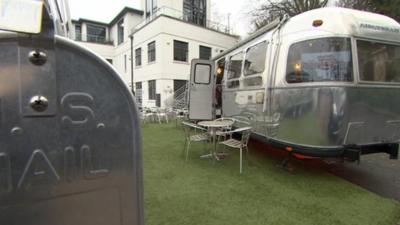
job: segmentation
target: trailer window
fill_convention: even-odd
[[[263,72],[265,68],[265,64],[266,54],[267,43],[265,41],[263,42],[257,44],[257,45],[250,47],[247,51],[244,64],[244,75],[247,76],[253,75],[255,74],[259,74]]]
[[[369,41],[357,40],[357,50],[358,54],[359,66],[360,80],[366,81],[379,82],[400,82],[400,46],[396,45],[386,44]]]
[[[210,82],[211,70],[211,66],[207,64],[196,64],[195,67],[194,82],[197,84],[209,84]]]
[[[228,79],[233,79],[238,78],[241,76],[242,62],[243,58],[243,54],[242,52],[230,57],[228,64],[227,76],[228,74]]]
[[[228,62],[227,63],[227,80],[226,84],[227,88],[238,88],[240,85],[239,79],[241,75],[242,69],[243,56],[243,52],[241,52],[237,54],[230,57]]]
[[[289,49],[288,61],[287,62],[286,79],[288,83],[316,82],[333,81],[352,81],[353,79],[352,71],[353,71],[352,65],[351,46],[350,38],[345,38],[333,37],[331,38],[325,38],[309,40],[293,44]]]

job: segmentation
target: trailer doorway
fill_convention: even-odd
[[[223,59],[219,59],[216,64],[217,69],[216,70],[216,75],[215,94],[215,98],[214,102],[215,106],[216,117],[219,118],[222,116],[222,96],[223,84],[223,80],[225,65],[225,58],[221,58]]]
[[[213,105],[214,99],[215,69],[215,63],[209,60],[193,59],[192,61],[191,70],[189,90],[189,119],[194,120],[211,120],[215,118],[215,113]]]

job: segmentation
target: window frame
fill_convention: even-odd
[[[194,72],[194,83],[200,85],[209,85],[211,82],[211,77],[212,71],[211,71],[212,69],[211,65],[203,63],[198,63],[195,65]],[[201,82],[197,82],[196,79],[197,75],[196,77],[197,74],[196,73],[197,70],[196,69],[198,65],[206,66],[209,67],[209,72],[208,81],[207,83]]]
[[[136,67],[140,67],[142,64],[142,48],[140,47],[138,48],[136,48],[135,51],[135,65]],[[138,55],[137,53],[139,52],[140,54]]]
[[[126,74],[127,70],[127,56],[128,55],[124,54],[124,71]]]
[[[177,40],[173,40],[173,61],[176,62],[185,62],[187,63],[189,59],[189,42],[186,42]],[[185,60],[186,61],[181,60],[177,60],[175,56],[176,56],[177,51],[176,50],[180,48],[176,48],[175,44],[177,43],[181,43],[186,45]]]
[[[117,44],[119,45],[123,43],[124,43],[124,19],[122,18],[119,22],[118,20],[117,27]],[[121,34],[122,32],[122,36]]]
[[[156,61],[156,41],[152,41],[147,44],[147,51],[148,59],[148,63],[152,63]]]
[[[203,45],[199,45],[199,59],[201,59],[210,60],[212,57],[212,47],[205,46]],[[209,50],[209,58],[204,58],[200,57],[203,55],[201,55],[202,51],[201,52],[202,48],[205,49]]]
[[[139,81],[141,82],[135,82],[135,89],[138,90],[142,90],[143,88],[143,84],[142,83],[144,82]]]
[[[253,88],[256,87],[262,87],[264,84],[264,79],[263,75],[265,71],[267,66],[266,63],[267,58],[268,46],[269,42],[267,40],[263,40],[263,41],[258,42],[248,47],[247,48],[243,59],[242,66],[242,74],[243,78],[241,83],[243,84],[243,87],[249,87]],[[264,67],[262,71],[260,72],[246,75],[245,72],[245,64],[248,54],[249,51],[253,48],[261,44],[265,44],[265,51],[263,55],[264,57],[263,63]],[[252,80],[256,78],[259,77],[261,78],[261,83],[257,85],[248,85],[246,84],[246,80]]]
[[[374,81],[370,81],[362,80],[361,78],[359,66],[359,62],[358,47],[357,42],[358,40],[362,41],[375,42],[380,44],[395,45],[399,46],[400,48],[400,42],[396,42],[384,40],[380,40],[362,37],[355,37],[357,38],[353,38],[352,44],[354,53],[353,54],[353,58],[354,62],[353,62],[355,69],[356,67],[356,72],[354,72],[354,81],[357,81],[357,83],[366,85],[377,86],[399,86],[400,82],[384,82],[378,81],[380,82]]]
[[[75,40],[78,41],[82,41],[82,24],[75,24],[74,30],[75,34]],[[79,33],[79,39],[78,37],[77,33],[78,34]],[[79,31],[78,33],[77,31],[78,29]],[[79,29],[76,28],[80,27],[79,28]]]
[[[95,24],[88,23],[87,25],[86,23],[86,40],[87,42],[96,43],[105,43],[107,39],[107,27]],[[103,41],[99,41],[97,37],[101,37],[101,36],[97,34],[95,35],[96,37],[96,41],[90,40],[89,35],[91,36],[95,36],[91,34],[89,34],[89,29],[88,29],[89,27],[96,28],[104,29],[104,39]]]
[[[243,51],[239,51],[227,57],[229,59],[226,61],[225,72],[224,77],[226,77],[225,81],[225,85],[227,89],[237,89],[241,88],[241,81],[243,73],[243,61],[245,56],[245,52],[242,50]],[[241,65],[240,71],[240,75],[237,77],[233,78],[229,78],[228,76],[229,68],[231,64],[231,57],[232,59],[235,55],[236,56],[240,54],[242,54]],[[229,83],[234,83],[232,82],[237,82],[239,83],[238,86],[233,87],[229,87],[228,84]]]
[[[327,86],[332,85],[332,83],[338,84],[342,86],[347,86],[355,84],[358,80],[358,67],[358,61],[355,48],[354,38],[349,36],[337,35],[333,36],[329,35],[330,36],[323,36],[309,37],[297,40],[291,43],[288,46],[285,51],[283,69],[284,67],[284,74],[282,78],[285,85],[296,86],[305,86],[303,87],[312,86]],[[299,43],[307,41],[322,39],[326,39],[329,38],[341,38],[346,39],[346,38],[350,40],[350,47],[349,49],[352,62],[351,61],[352,70],[351,68],[352,74],[352,81],[340,81],[336,80],[328,81],[323,81],[301,82],[294,82],[292,83],[287,81],[287,74],[288,62],[289,52],[292,46]]]
[[[148,80],[148,99],[151,100],[156,100],[157,96],[155,95],[157,95],[156,90],[156,80]],[[152,91],[151,86],[150,84],[153,83],[154,81],[154,91]],[[154,95],[154,96],[151,95],[155,94]]]

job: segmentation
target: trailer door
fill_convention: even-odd
[[[209,60],[193,59],[191,65],[191,70],[189,90],[189,119],[194,120],[210,120],[214,118],[213,102],[214,92],[214,78],[215,80],[214,71],[214,62]]]

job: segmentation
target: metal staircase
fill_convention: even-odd
[[[164,101],[166,108],[183,109],[187,108],[188,106],[188,84],[185,85],[181,87],[173,93]]]

